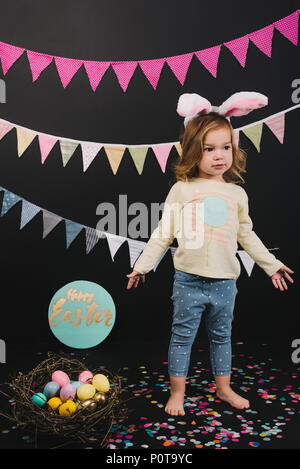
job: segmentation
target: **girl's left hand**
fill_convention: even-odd
[[[283,291],[285,287],[286,291],[288,288],[285,282],[285,278],[289,280],[292,284],[295,281],[290,277],[289,273],[295,273],[291,269],[284,265],[276,272],[276,273],[271,276],[272,282],[277,289],[279,285],[280,290]]]

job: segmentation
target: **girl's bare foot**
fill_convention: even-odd
[[[165,412],[173,416],[181,415],[185,415],[184,409],[183,408],[184,398],[184,394],[180,393],[171,393],[171,394],[165,408]]]
[[[247,410],[250,406],[249,401],[245,399],[236,393],[229,387],[229,388],[220,390],[216,389],[216,396],[222,400],[227,402],[232,406],[238,409],[243,409],[247,408]]]

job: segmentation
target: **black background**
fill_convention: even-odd
[[[94,93],[82,66],[67,87],[63,89],[53,61],[34,84],[25,52],[5,76],[0,72],[6,83],[6,104],[0,104],[0,117],[18,125],[57,136],[104,143],[149,144],[177,141],[182,120],[176,113],[177,100],[183,92],[197,92],[217,106],[236,91],[257,91],[269,96],[269,106],[244,117],[231,119],[234,129],[293,106],[291,81],[299,77],[299,49],[274,29],[272,57],[268,57],[250,42],[244,69],[225,47],[221,48],[217,79],[213,78],[196,57],[192,59],[183,87],[165,64],[156,91],[137,67],[125,94],[110,67]],[[112,261],[106,239],[100,240],[90,254],[85,255],[85,237],[83,231],[67,250],[63,225],[58,225],[43,241],[42,212],[20,231],[21,204],[19,203],[0,219],[1,312],[0,335],[7,345],[7,364],[0,365],[4,374],[24,351],[71,349],[60,344],[50,331],[48,323],[48,307],[54,293],[68,282],[82,279],[99,283],[111,294],[116,306],[116,323],[110,335],[98,346],[99,354],[114,357],[118,365],[126,362],[131,349],[136,360],[158,353],[166,361],[172,316],[172,286],[174,269],[170,252],[163,258],[156,271],[148,274],[144,285],[128,291],[126,274],[131,272],[128,247],[125,241]],[[95,60],[134,60],[167,57],[211,47],[257,30],[295,11],[299,6],[295,0],[276,3],[259,2],[139,1],[59,1],[43,2],[17,0],[1,3],[0,40],[26,49],[65,57]],[[268,128],[264,125],[260,154],[243,134],[239,143],[248,155],[245,189],[249,195],[250,211],[255,231],[268,248],[280,248],[274,255],[295,271],[295,283],[286,291],[276,290],[268,276],[255,264],[250,278],[243,267],[237,283],[238,290],[232,339],[249,342],[258,340],[271,343],[274,351],[291,364],[291,342],[300,335],[300,324],[297,297],[297,262],[299,231],[298,215],[299,183],[299,109],[286,114],[285,138],[282,146]],[[42,166],[37,139],[18,158],[16,133],[13,129],[0,142],[0,185],[23,198],[65,218],[93,227],[98,223],[96,208],[100,202],[112,202],[118,207],[119,194],[126,194],[129,202],[160,203],[164,201],[173,180],[171,167],[178,155],[173,148],[164,174],[153,153],[149,150],[141,176],[137,171],[127,149],[115,176],[103,151],[94,160],[86,172],[82,171],[81,151],[79,146],[67,165],[63,167],[58,142]],[[201,323],[199,341],[206,343],[204,327]]]

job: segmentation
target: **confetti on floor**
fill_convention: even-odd
[[[232,389],[250,401],[250,408],[242,410],[235,409],[217,397],[215,383],[210,367],[208,352],[200,349],[193,352],[187,382],[184,408],[185,416],[171,416],[164,411],[168,399],[170,387],[167,362],[152,358],[150,365],[145,362],[133,365],[127,364],[117,371],[122,378],[122,397],[126,402],[129,412],[123,421],[115,422],[106,443],[106,449],[195,449],[276,448],[289,429],[299,426],[300,401],[299,368],[293,364],[278,366],[279,358],[272,358],[272,348],[264,344],[254,349],[256,353],[248,353],[244,342],[236,342],[233,346],[233,353],[231,381]],[[10,447],[18,447],[21,439],[21,446],[34,447],[36,443],[33,437],[15,427],[4,426],[1,421],[0,434],[0,448],[6,448],[6,442],[10,437]],[[38,436],[44,447],[51,446],[49,438]],[[84,449],[94,448],[92,440],[90,445],[83,445]],[[93,354],[88,352],[89,360],[93,360]],[[14,405],[13,401],[8,405]]]

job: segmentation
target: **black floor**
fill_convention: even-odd
[[[250,408],[246,410],[237,410],[216,398],[214,382],[210,369],[208,352],[194,346],[187,383],[185,405],[185,416],[173,417],[165,413],[164,409],[169,393],[169,380],[166,359],[160,354],[153,354],[153,347],[149,356],[147,346],[138,345],[125,348],[119,347],[115,354],[99,361],[99,352],[95,349],[88,351],[73,351],[73,357],[80,359],[84,356],[86,363],[92,367],[101,365],[122,376],[122,397],[128,410],[125,420],[114,425],[106,444],[107,449],[141,450],[146,449],[166,450],[221,449],[299,449],[300,401],[299,367],[276,352],[276,347],[271,344],[232,342],[233,364],[231,382],[232,388],[250,401]],[[8,449],[85,448],[98,448],[94,441],[84,444],[42,434],[35,435],[28,429],[20,429],[7,419],[0,418],[0,449]],[[8,380],[8,374],[21,370],[27,372],[46,357],[46,350],[36,352],[26,351],[6,365],[0,365],[1,382]],[[12,404],[0,396],[1,408],[9,412]]]

